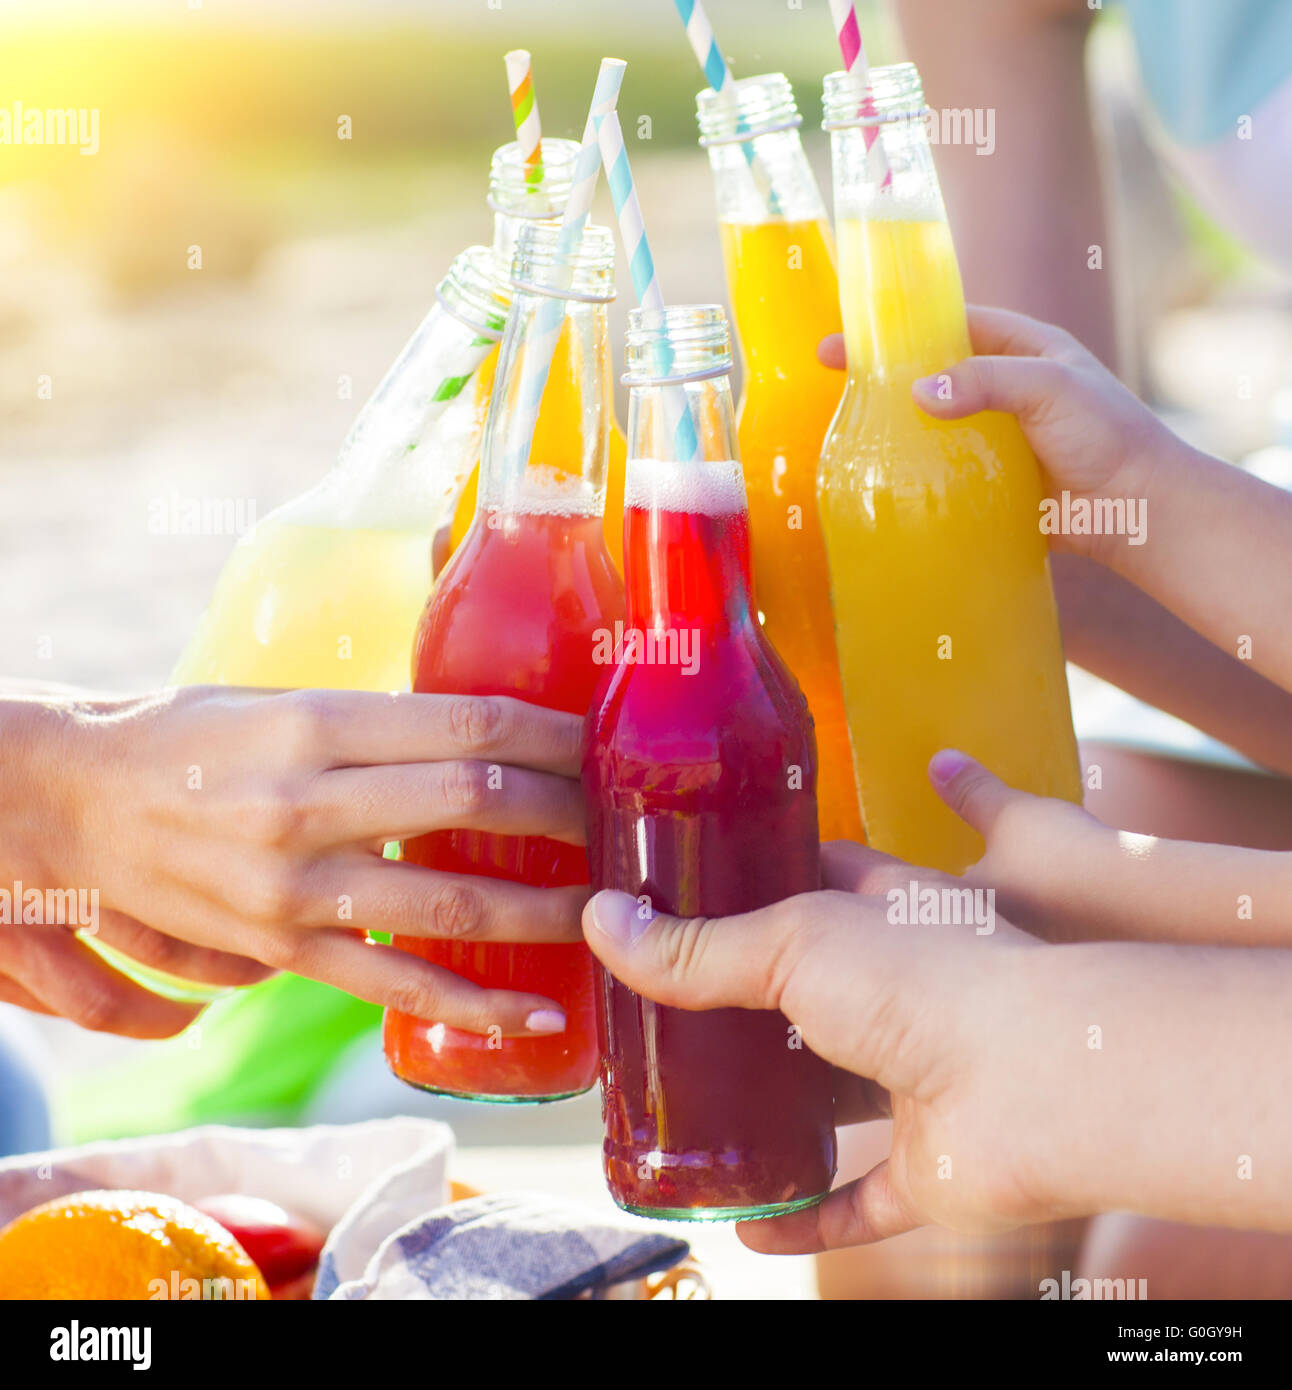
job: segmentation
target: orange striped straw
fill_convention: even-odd
[[[526,182],[533,187],[542,182],[541,124],[533,87],[531,54],[526,50],[514,50],[507,53],[504,58],[517,137],[526,164]]]

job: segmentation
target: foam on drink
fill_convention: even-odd
[[[745,485],[740,461],[734,460],[667,461],[650,459],[630,459],[625,488],[625,507],[645,510],[652,507],[671,512],[698,514],[718,517],[743,512],[746,507]]]

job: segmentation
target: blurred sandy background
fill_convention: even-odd
[[[485,196],[489,153],[511,134],[501,53],[517,45],[531,48],[545,133],[579,137],[598,58],[609,51],[631,60],[621,106],[657,260],[670,298],[708,300],[724,297],[707,160],[695,145],[694,95],[701,83],[670,0],[7,0],[0,14],[5,89],[27,107],[97,107],[101,149],[91,157],[70,146],[0,146],[0,485],[4,491],[0,617],[7,673],[115,689],[141,689],[164,681],[231,544],[231,537],[156,535],[147,528],[150,502],[207,498],[251,501],[260,515],[312,482],[330,462],[350,420],[428,307],[435,284],[461,246],[491,238]],[[1289,378],[1292,344],[1286,311],[1271,310],[1268,284],[1154,175],[1127,101],[1105,103],[1116,113],[1130,236],[1142,270],[1134,277],[1150,392],[1212,421],[1201,431],[1215,446],[1243,452],[1275,437],[1275,395]],[[820,74],[837,63],[823,0],[711,0],[710,9],[737,75],[784,69],[797,87],[808,148],[828,189],[828,148],[819,128]],[[1211,410],[1207,390],[1238,345],[1259,361],[1251,400]],[[875,2],[865,22],[873,61],[901,57],[893,26]],[[1133,81],[1113,31],[1101,51],[1101,84],[1125,89]],[[622,275],[615,340],[631,289]],[[351,118],[353,139],[337,139],[339,117]],[[640,117],[650,118],[650,139],[633,139]],[[202,269],[187,266],[192,245],[202,247]],[[596,215],[612,218],[603,189]]]

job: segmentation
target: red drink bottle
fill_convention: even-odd
[[[819,886],[815,739],[807,703],[751,612],[749,525],[728,380],[730,350],[725,315],[717,306],[676,306],[663,311],[634,310],[629,319],[630,440],[625,520],[628,623],[615,665],[588,716],[583,773],[589,820],[588,854],[592,886],[630,892],[666,914],[717,916],[749,911]],[[639,996],[602,971],[604,1162],[610,1190],[618,1204],[639,1214],[676,1219],[733,1219],[772,1215],[809,1205],[826,1194],[836,1167],[831,1075],[779,1012],[732,1009],[694,1012],[661,1006]],[[678,459],[682,394],[700,444],[693,457]]]
[[[486,431],[477,509],[468,533],[440,577],[418,627],[413,654],[413,690],[474,695],[507,695],[583,716],[605,667],[594,660],[623,612],[623,590],[604,543],[602,520],[610,413],[606,304],[612,297],[613,248],[609,230],[589,225],[577,250],[560,340],[527,457],[517,433],[530,427],[517,401],[527,337],[533,337],[539,306],[551,293],[559,227],[539,222],[521,232],[512,278],[512,299]],[[418,1087],[469,1098],[508,1101],[553,1100],[588,1090],[598,1074],[594,961],[583,943],[519,945],[395,936],[393,944],[487,987],[540,992],[565,1009],[568,1027],[561,1034],[517,1037],[473,1033],[387,1009],[384,1026],[385,1056],[396,1075]],[[537,836],[506,836],[465,830],[436,832],[410,840],[403,849],[406,861],[453,874],[479,874],[540,887],[586,883],[587,859],[580,848]]]

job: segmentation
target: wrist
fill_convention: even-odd
[[[93,773],[93,762],[76,745],[87,736],[78,718],[79,706],[72,701],[56,702],[34,699],[1,699],[0,726],[5,746],[10,794],[3,799],[3,842],[9,880],[22,880],[32,886],[51,887],[88,884],[84,826],[87,783]]]
[[[1155,528],[1162,521],[1168,504],[1184,484],[1183,480],[1204,456],[1180,439],[1153,415],[1126,445],[1123,457],[1102,493],[1115,507],[1125,506],[1125,530],[1113,529],[1091,538],[1090,557],[1134,583],[1142,570],[1144,558],[1158,538]]]

